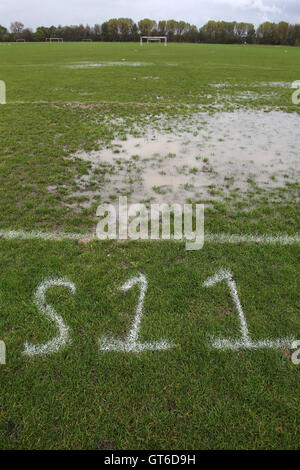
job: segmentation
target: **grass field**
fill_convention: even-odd
[[[98,43],[26,44],[0,45],[0,79],[6,83],[7,104],[0,106],[0,336],[7,346],[7,365],[0,365],[0,449],[295,449],[300,447],[299,392],[299,367],[291,362],[291,347],[229,350],[213,349],[211,338],[240,338],[238,313],[227,285],[223,281],[208,289],[203,282],[224,268],[233,275],[252,341],[288,338],[300,339],[299,243],[299,135],[300,105],[293,105],[291,84],[300,78],[300,48],[283,47],[169,44],[167,48],[158,44]],[[127,195],[131,202],[196,202],[205,204],[205,231],[208,236],[202,251],[186,251],[184,243],[171,241],[147,242],[93,241],[97,221],[96,210],[99,203],[116,201],[119,195]],[[138,286],[124,294],[119,288],[141,272],[148,281],[140,332],[140,342],[167,340],[174,346],[166,351],[101,352],[99,342],[105,336],[125,340],[133,322],[139,295]],[[30,357],[24,353],[25,342],[35,345],[45,344],[57,336],[57,326],[42,313],[46,303],[34,297],[39,285],[50,279],[63,279],[75,287],[53,286],[47,293],[47,301],[68,326],[69,342],[56,353]],[[50,241],[49,234],[76,233],[73,240]],[[245,238],[229,243],[227,235],[256,236],[255,242]]]

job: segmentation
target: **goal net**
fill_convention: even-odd
[[[46,38],[46,42],[51,42],[49,43],[56,42],[61,42],[61,43],[63,42],[63,38]]]
[[[154,36],[141,36],[140,39],[140,43],[141,47],[146,41],[146,43],[150,43],[155,42],[164,43],[165,46],[167,46],[167,37],[165,36],[158,37]]]

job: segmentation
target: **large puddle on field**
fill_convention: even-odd
[[[238,111],[233,113],[217,113],[213,115],[202,113],[193,116],[188,120],[173,122],[168,131],[155,129],[149,124],[144,137],[133,137],[128,135],[126,141],[114,141],[110,148],[88,153],[79,152],[74,156],[92,163],[92,169],[89,175],[78,181],[80,194],[96,195],[97,191],[90,193],[89,186],[91,181],[95,182],[100,169],[106,171],[105,179],[99,183],[99,192],[102,201],[111,200],[121,194],[127,194],[132,202],[150,201],[171,203],[172,202],[184,203],[188,200],[206,200],[222,196],[235,188],[242,195],[256,185],[265,189],[283,186],[287,183],[299,181],[300,171],[300,159],[299,155],[300,139],[299,125],[300,117],[296,114],[287,114],[280,112],[258,112]]]

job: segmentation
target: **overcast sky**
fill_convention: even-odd
[[[277,22],[283,20],[294,23],[300,21],[300,0],[0,0],[0,23],[8,28],[11,22],[17,20],[23,22],[26,27],[48,26],[52,25],[90,24],[101,23],[109,18],[120,17],[130,17],[136,21],[143,18],[160,19],[180,19],[201,26],[211,19],[228,21],[233,20],[254,22],[255,26],[266,20]]]

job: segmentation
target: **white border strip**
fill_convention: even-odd
[[[232,234],[221,233],[217,234],[209,233],[205,233],[205,242],[213,244],[237,244],[244,243],[248,244],[289,245],[295,245],[300,244],[300,236],[296,235],[293,236],[284,234],[269,235],[267,234],[260,235]],[[29,231],[17,230],[0,230],[0,239],[13,240],[39,240],[58,241],[73,240],[89,242],[94,241],[100,241],[95,233],[86,233],[56,232]]]

